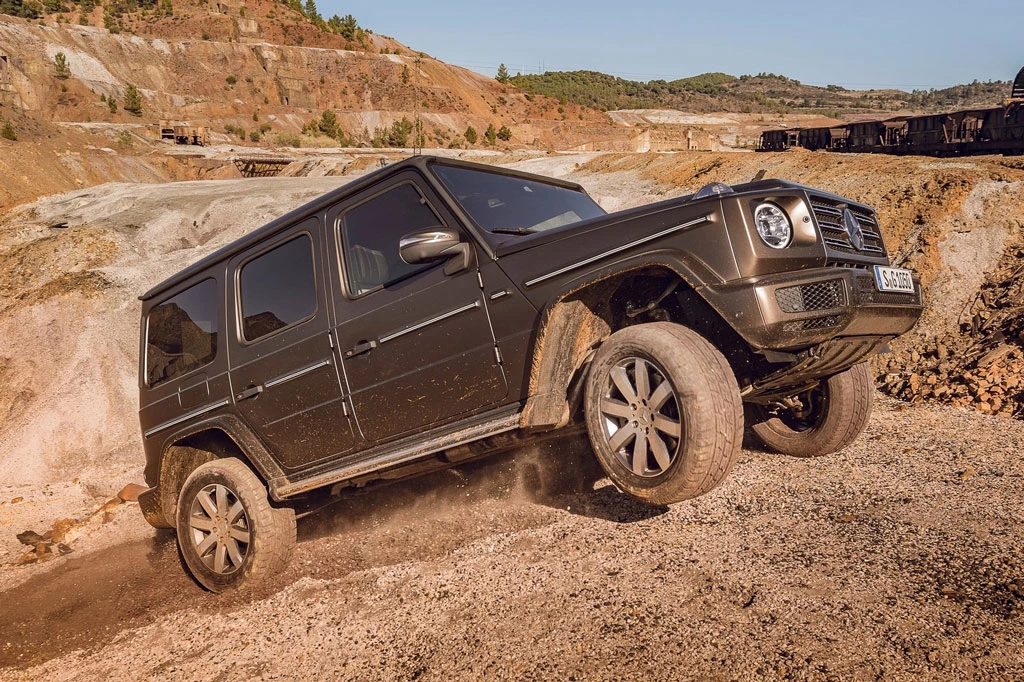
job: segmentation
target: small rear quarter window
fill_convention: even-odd
[[[206,279],[154,307],[148,315],[146,354],[146,378],[148,385],[153,386],[188,373],[211,362],[216,357],[218,338],[217,300],[217,282],[213,279]]]

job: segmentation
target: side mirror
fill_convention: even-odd
[[[473,251],[471,245],[461,240],[460,235],[454,230],[447,229],[439,227],[405,235],[399,242],[399,252],[401,257],[407,264],[417,264],[442,259],[451,259],[445,267],[445,274],[450,275],[469,268],[473,263]]]

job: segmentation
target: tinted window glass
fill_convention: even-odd
[[[399,280],[422,270],[432,267],[431,263],[411,265],[402,260],[399,254],[399,240],[408,234],[440,225],[441,221],[412,184],[402,184],[348,211],[341,220],[347,278],[352,295],[357,296]]]
[[[212,361],[216,355],[218,334],[217,309],[217,285],[214,279],[207,279],[197,284],[156,306],[149,312],[146,356],[147,382],[151,386],[187,373]]]
[[[604,211],[585,193],[549,184],[479,170],[434,164],[434,171],[476,223],[490,232],[540,232],[604,215]]]
[[[246,340],[253,341],[313,315],[317,306],[311,240],[308,235],[302,235],[255,258],[242,267],[239,278],[243,335]]]

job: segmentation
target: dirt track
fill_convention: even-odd
[[[504,459],[357,497],[300,525],[300,544],[287,573],[255,595],[215,596],[202,592],[180,572],[173,543],[164,537],[87,555],[2,594],[0,657],[4,679],[404,679],[772,679],[1019,679],[1024,673],[1024,547],[1021,542],[1024,424],[949,408],[911,408],[883,399],[865,436],[841,454],[818,460],[797,460],[748,449],[725,486],[705,497],[667,509],[637,506],[607,484],[583,495],[533,495],[520,483],[522,466]]]

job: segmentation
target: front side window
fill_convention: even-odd
[[[147,329],[146,364],[147,383],[152,386],[188,373],[211,362],[216,357],[218,336],[217,303],[217,282],[213,279],[207,279],[178,294],[153,308],[149,313]]]
[[[527,234],[546,231],[604,215],[604,211],[586,193],[552,184],[482,170],[435,164],[433,170],[467,213],[483,229],[495,234]]]
[[[307,235],[301,235],[249,261],[242,266],[239,277],[242,330],[244,339],[251,342],[310,317],[315,314],[317,303],[311,238]]]
[[[408,234],[440,226],[442,222],[413,185],[406,182],[357,206],[345,213],[340,222],[345,259],[346,276],[351,295],[359,296],[431,267],[432,263],[408,264],[399,255],[399,241]]]

